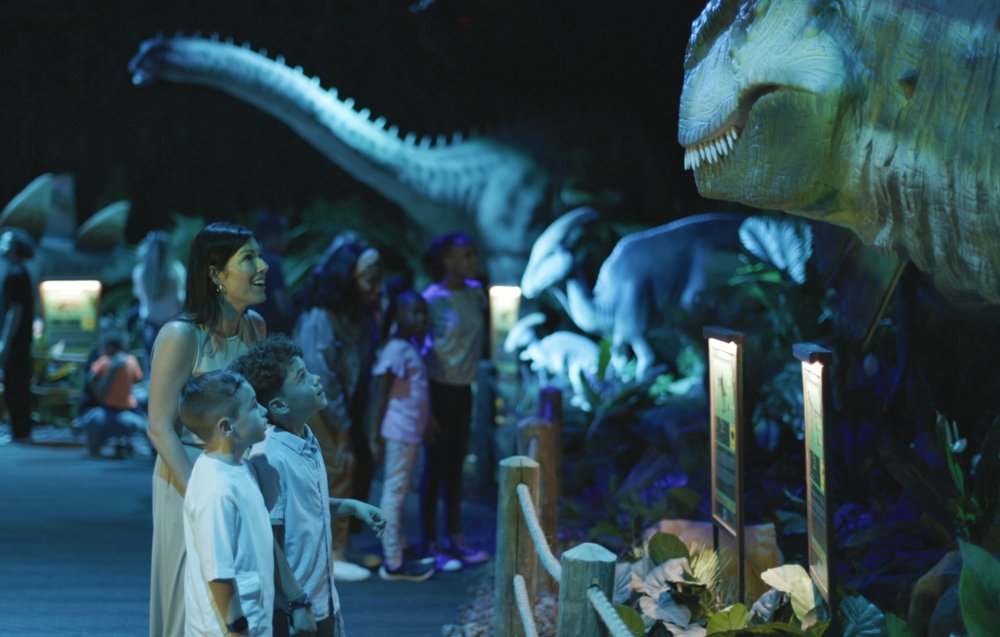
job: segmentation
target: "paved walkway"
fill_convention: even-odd
[[[0,444],[0,635],[136,637],[148,634],[149,556],[151,532],[150,487],[152,459],[144,455],[126,459],[91,459],[81,446],[58,446],[58,436],[50,436],[50,443],[29,445]],[[386,583],[375,577],[369,582],[338,585],[350,636],[439,637],[442,625],[453,622],[476,573],[474,569],[452,574],[440,573],[426,583]],[[493,546],[495,511],[490,506],[467,503],[463,510],[468,539]],[[362,535],[358,546],[375,549],[374,537]],[[414,521],[414,497],[408,504],[407,518]]]

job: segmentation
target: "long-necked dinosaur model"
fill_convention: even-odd
[[[738,252],[741,248],[739,229],[745,217],[737,214],[715,213],[692,216],[623,237],[601,266],[592,290],[583,278],[565,241],[574,228],[597,218],[597,212],[589,208],[581,208],[567,213],[551,224],[536,240],[521,282],[522,292],[526,298],[536,297],[547,289],[553,292],[573,322],[583,331],[611,337],[614,366],[620,371],[630,348],[636,359],[636,376],[641,377],[652,367],[656,356],[647,334],[662,322],[664,316],[673,309],[689,310],[698,293],[715,282],[709,279],[715,275],[708,266],[709,256],[718,251]],[[565,282],[565,291],[557,286]]]
[[[994,0],[713,0],[695,22],[685,58],[686,71],[680,109],[679,140],[686,150],[685,166],[693,170],[700,191],[704,196],[786,211],[850,228],[864,241],[912,261],[956,298],[1000,303],[1000,89],[1000,4]]]
[[[197,83],[221,90],[278,118],[344,170],[395,203],[427,231],[434,233],[462,228],[474,231],[494,283],[516,282],[527,259],[528,247],[546,223],[551,205],[549,175],[531,156],[498,138],[488,137],[419,140],[412,134],[401,138],[395,126],[388,126],[384,118],[372,119],[368,109],[355,110],[353,99],[340,99],[336,90],[323,89],[318,78],[306,77],[301,68],[289,68],[280,56],[275,60],[234,43],[196,37],[159,37],[145,41],[129,65],[135,85],[144,85],[158,79],[181,83]]]

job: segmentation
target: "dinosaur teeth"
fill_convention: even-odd
[[[739,132],[737,126],[732,126],[723,133],[712,138],[693,145],[685,149],[684,162],[684,170],[697,169],[704,162],[711,164],[719,163],[732,151],[739,136]]]

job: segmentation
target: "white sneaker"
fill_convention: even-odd
[[[358,582],[365,581],[371,578],[371,571],[359,565],[350,562],[334,560],[334,577],[336,582]]]

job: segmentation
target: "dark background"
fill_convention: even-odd
[[[0,40],[4,45],[0,81],[0,202],[6,203],[32,179],[45,172],[75,173],[80,221],[105,204],[126,197],[133,205],[127,235],[134,240],[151,227],[167,227],[172,211],[211,219],[242,218],[263,205],[292,215],[318,198],[358,197],[376,213],[392,206],[343,173],[278,121],[219,92],[195,86],[160,83],[142,88],[133,87],[126,66],[143,40],[160,32],[215,33],[265,49],[312,74],[406,131],[435,135],[541,114],[592,121],[606,133],[590,155],[600,163],[609,147],[608,170],[625,199],[616,213],[650,225],[703,209],[689,173],[683,173],[676,132],[684,47],[702,0],[669,3],[658,0],[589,1],[457,0],[426,1],[418,12],[408,0],[338,0],[325,2],[66,0],[7,0],[0,4]]]

